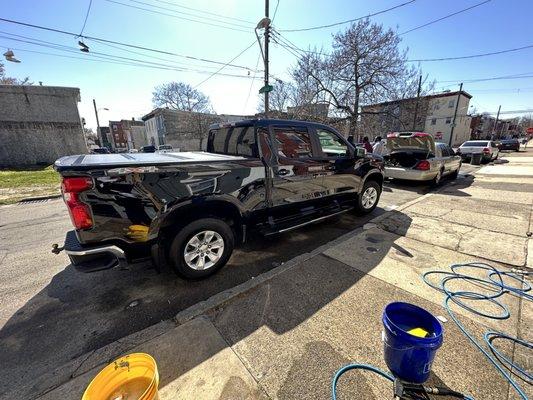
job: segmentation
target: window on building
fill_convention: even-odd
[[[114,131],[118,130],[117,129],[117,125],[112,125],[113,132]]]
[[[440,108],[440,106],[438,102],[436,102],[433,107],[434,110],[439,110]]]
[[[300,159],[313,157],[312,151],[311,140],[308,132],[306,128],[298,128],[285,127],[281,128],[274,128],[274,134],[278,149],[278,156],[289,158],[298,158]]]
[[[436,118],[432,118],[431,121],[431,125],[436,125],[436,124],[437,119]]]
[[[448,104],[448,108],[453,108],[455,104],[455,101],[453,100],[449,100]]]
[[[451,117],[447,117],[445,122],[446,124],[450,124],[451,122]]]

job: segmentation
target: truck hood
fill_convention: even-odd
[[[430,135],[424,134],[420,136],[414,135],[402,135],[401,133],[397,136],[393,136],[395,137],[388,136],[386,145],[389,152],[406,151],[422,151],[435,154],[435,143],[433,137]]]
[[[66,170],[83,170],[101,168],[110,168],[128,166],[143,166],[167,164],[195,163],[202,162],[221,162],[245,160],[244,157],[235,156],[203,152],[169,152],[167,153],[129,153],[107,154],[93,154],[66,156],[59,159],[54,163],[54,168],[59,172]]]

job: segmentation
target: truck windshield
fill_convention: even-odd
[[[233,155],[238,156],[258,158],[258,153],[254,130],[254,126],[242,126],[240,127],[225,127],[213,129],[209,132],[207,147],[207,151],[213,153]]]

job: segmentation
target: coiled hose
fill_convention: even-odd
[[[465,335],[485,356],[498,371],[513,387],[522,399],[528,400],[527,395],[513,378],[512,373],[530,385],[533,380],[532,375],[502,354],[493,343],[496,340],[509,340],[532,350],[533,343],[499,332],[489,331],[484,334],[484,341],[489,348],[490,353],[469,333],[450,308],[450,301],[467,310],[477,315],[493,319],[506,319],[510,317],[509,309],[496,299],[507,293],[521,297],[528,301],[533,301],[533,296],[528,293],[532,288],[530,284],[524,280],[524,276],[532,274],[527,272],[509,272],[501,271],[485,263],[465,263],[451,265],[451,271],[432,270],[422,274],[422,280],[431,287],[445,294],[444,306],[451,318]],[[332,399],[336,400],[336,388],[339,378],[346,372],[353,369],[359,369],[371,371],[393,382],[395,377],[380,369],[366,364],[349,364],[338,370],[332,379]],[[470,291],[453,291],[446,287],[447,282],[461,280],[488,285],[496,290],[494,294],[489,295],[482,293]],[[501,310],[499,314],[489,314],[481,311],[465,303],[461,299],[490,302],[495,305]],[[487,271],[486,277],[480,278],[457,272],[460,268],[472,268]],[[435,285],[427,279],[431,275],[444,275],[439,284]],[[504,283],[504,277],[519,283],[519,287]],[[513,372],[508,374],[507,370]],[[472,399],[465,396],[465,399]]]

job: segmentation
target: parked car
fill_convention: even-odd
[[[137,153],[140,152],[136,149],[134,148],[132,148],[128,150],[128,153]]]
[[[517,139],[509,139],[505,140],[501,140],[499,145],[498,147],[500,151],[503,150],[509,150],[520,151],[520,141]]]
[[[463,143],[458,149],[458,154],[460,154],[463,160],[469,160],[473,154],[482,154],[482,162],[489,162],[498,158],[499,150],[495,141],[487,140],[471,140]]]
[[[172,152],[174,151],[173,146],[169,145],[161,145],[157,147],[157,152],[162,153]]]
[[[148,145],[140,148],[140,152],[143,153],[155,153],[156,151],[156,147],[152,145]]]
[[[160,153],[150,154],[112,155],[105,160],[94,156],[67,156],[55,161],[55,169],[62,175],[62,190],[75,230],[67,233],[64,249],[77,269],[87,272],[111,268],[125,261],[150,256],[157,267],[168,264],[184,277],[199,278],[211,275],[227,262],[236,244],[244,242],[251,230],[267,235],[279,234],[353,210],[368,214],[378,205],[383,183],[382,158],[365,155],[364,150],[354,148],[334,129],[324,125],[299,121],[260,119],[210,126],[206,152]]]
[[[95,148],[91,150],[91,153],[96,154],[110,154],[110,152],[108,148],[104,147],[99,147],[101,148]]]
[[[419,181],[429,181],[434,185],[438,185],[444,176],[449,176],[453,179],[457,178],[461,165],[461,157],[455,154],[452,148],[443,143],[435,143],[433,137],[427,133],[417,132],[394,132],[387,136],[386,146],[387,150],[383,157],[385,164],[385,177],[392,178]]]

